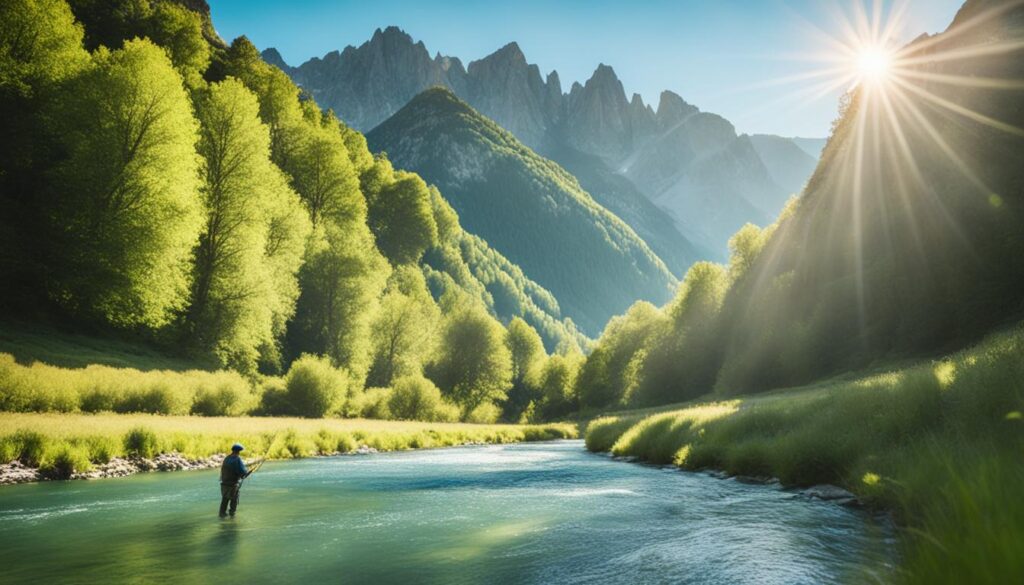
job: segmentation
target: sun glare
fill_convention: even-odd
[[[866,47],[861,50],[857,56],[855,65],[859,79],[868,82],[880,82],[885,80],[888,76],[891,70],[893,57],[891,52],[881,47]]]

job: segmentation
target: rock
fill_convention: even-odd
[[[837,486],[826,484],[819,484],[803,490],[802,494],[808,497],[837,503],[844,506],[855,507],[860,506],[860,502],[855,494]]]
[[[0,465],[0,485],[7,485],[30,482],[39,481],[43,478],[37,470],[26,466],[19,461],[15,460],[7,464]]]
[[[359,446],[354,452],[355,454],[362,455],[378,453],[378,450],[374,448],[364,444]]]
[[[780,482],[777,479],[769,476],[756,476],[738,475],[734,477],[736,482],[747,484],[767,485]]]

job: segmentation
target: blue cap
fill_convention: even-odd
[[[235,445],[232,445],[231,450],[234,452],[239,452],[243,450],[244,448],[241,444],[237,443],[233,444]]]

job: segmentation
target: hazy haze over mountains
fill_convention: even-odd
[[[466,66],[457,58],[429,54],[426,47],[396,27],[387,27],[359,46],[331,52],[295,67],[288,66],[274,48],[264,51],[264,59],[282,68],[322,104],[357,129],[368,131],[385,120],[421,91],[433,85],[443,85],[481,113],[488,116],[536,152],[570,168],[593,198],[625,219],[678,275],[697,257],[724,258],[727,238],[747,221],[763,225],[772,219],[788,196],[798,191],[814,162],[798,156],[775,156],[772,161],[792,165],[769,172],[761,155],[774,156],[756,148],[725,119],[702,111],[671,91],[663,91],[656,109],[634,94],[630,99],[611,66],[601,64],[584,84],[575,83],[565,92],[556,71],[543,76],[514,42]],[[635,194],[641,193],[658,207],[643,209]]]
[[[366,135],[371,149],[386,152],[396,166],[413,170],[440,188],[468,230],[484,238],[510,260],[521,267],[527,275],[556,296],[564,314],[572,318],[589,335],[597,335],[611,316],[620,313],[639,298],[659,304],[669,300],[676,281],[661,261],[626,223],[599,205],[580,188],[573,176],[556,164],[537,155],[508,132],[455,97],[450,91],[437,87],[420,94],[393,116]]]

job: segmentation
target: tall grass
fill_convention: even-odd
[[[735,474],[776,476],[787,485],[840,484],[858,494],[867,504],[893,509],[906,529],[905,569],[898,577],[908,583],[1007,582],[1024,577],[1024,416],[1024,328],[990,338],[977,347],[939,361],[867,378],[726,403],[695,405],[670,412],[638,417],[608,417],[592,421],[586,431],[587,447],[662,463],[672,461],[686,469],[716,468]]]
[[[473,424],[384,421],[357,419],[324,419],[237,417],[208,417],[100,414],[40,414],[0,413],[0,461],[19,460],[28,465],[48,469],[63,465],[64,477],[115,457],[151,457],[160,453],[174,452],[196,459],[227,452],[235,441],[245,445],[247,455],[286,458],[350,452],[362,445],[385,451],[451,446],[469,443],[505,443],[577,437],[576,426],[568,424],[529,425],[477,425]]]
[[[98,365],[81,368],[63,368],[36,362],[28,366],[17,363],[12,355],[0,353],[0,411],[13,412],[138,412],[181,415],[191,413],[211,416],[238,415],[250,411],[257,402],[251,383],[236,372],[190,370],[186,371],[154,370],[147,371]]]

